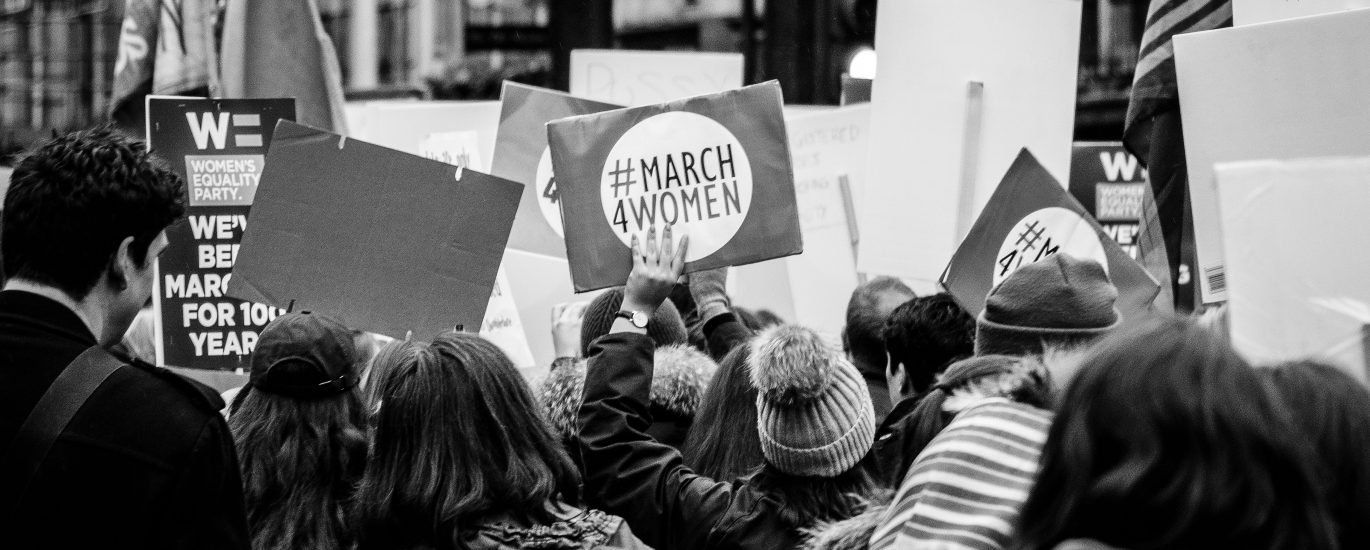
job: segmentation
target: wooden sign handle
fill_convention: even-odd
[[[967,83],[966,92],[965,122],[964,126],[957,223],[957,232],[954,236],[954,246],[959,246],[969,232],[974,222],[977,172],[982,130],[984,83],[972,81]]]

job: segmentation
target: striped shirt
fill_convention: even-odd
[[[989,398],[962,411],[928,446],[915,460],[894,500],[871,539],[871,550],[894,548],[1001,549],[1008,545],[1020,510],[1035,479],[1040,454],[1051,420],[1049,412],[1002,398]]]

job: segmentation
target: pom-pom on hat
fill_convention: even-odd
[[[748,363],[752,382],[757,389],[758,431],[763,454],[770,465],[787,474],[808,477],[836,477],[857,464],[868,452],[873,442],[875,426],[874,411],[869,392],[860,374],[845,356],[810,329],[790,325],[769,328],[752,341]]]
[[[1088,260],[1080,260],[1062,253],[1022,267],[1013,273],[988,294],[984,309],[978,318],[975,345],[975,354],[1031,355],[1041,353],[1043,339],[1063,339],[1101,337],[1119,325],[1121,316],[1115,305],[1119,293],[1099,263]]]
[[[351,331],[338,321],[326,316],[303,312],[282,314],[268,324],[260,335],[250,359],[251,370],[248,384],[252,389],[298,399],[317,399],[343,393],[356,385],[356,377],[353,371],[357,356]]]

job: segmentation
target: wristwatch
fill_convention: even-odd
[[[624,310],[621,310],[615,313],[615,317],[623,318],[629,320],[634,327],[641,329],[646,329],[651,318],[646,314],[641,312]]]

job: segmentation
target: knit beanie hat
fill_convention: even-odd
[[[1099,263],[1075,258],[1066,254],[1059,253],[1038,262],[1021,267],[992,290],[987,297],[984,309],[978,318],[975,345],[975,354],[1031,355],[1041,353],[1043,340],[1101,337],[1120,324],[1120,312],[1114,305],[1119,293]]]
[[[618,287],[603,292],[592,301],[585,310],[581,329],[581,347],[582,356],[588,356],[591,344],[597,339],[609,333],[617,312],[621,310],[624,295],[622,287]],[[647,328],[648,336],[652,338],[658,347],[688,343],[688,331],[681,316],[673,303],[667,300],[652,315]]]
[[[857,464],[870,450],[874,437],[874,411],[869,392],[859,372],[836,348],[823,341],[819,335],[810,329],[791,325],[768,328],[752,341],[748,362],[752,382],[757,389],[758,433],[764,458],[771,466],[791,476],[835,478]]]

